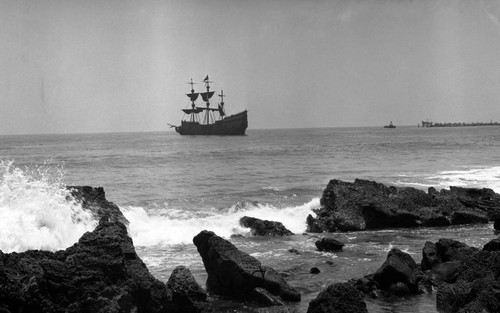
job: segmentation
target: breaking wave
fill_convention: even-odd
[[[0,160],[0,250],[7,253],[12,252],[20,252],[32,249],[47,250],[53,251],[67,248],[77,242],[80,237],[87,231],[94,230],[96,223],[89,213],[83,210],[80,204],[75,201],[63,183],[64,173],[62,165],[54,165],[46,162],[42,165],[27,166],[23,169],[15,166],[13,161],[6,161]]]
[[[298,206],[279,208],[269,205],[252,202],[240,202],[230,208],[224,210],[208,209],[202,212],[194,212],[176,209],[165,208],[163,212],[159,210],[152,214],[141,207],[128,206],[120,208],[126,217],[130,221],[129,232],[137,246],[169,245],[176,244],[191,244],[193,237],[203,230],[210,230],[220,236],[228,238],[232,235],[246,235],[250,232],[248,228],[244,228],[239,225],[239,219],[244,216],[254,217],[265,220],[279,221],[288,229],[297,234],[305,232],[307,215],[312,213],[313,208],[319,207],[319,198],[314,198],[309,202]]]

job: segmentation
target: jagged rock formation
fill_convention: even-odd
[[[21,253],[0,254],[0,296],[5,312],[70,312],[74,313],[85,312],[152,312],[175,311],[175,306],[171,298],[171,294],[164,284],[154,278],[136,253],[131,239],[127,234],[126,227],[121,222],[108,220],[104,217],[94,231],[85,233],[76,244],[65,250],[54,252],[33,250]]]
[[[284,236],[293,235],[293,233],[287,229],[281,222],[271,221],[245,216],[240,219],[240,224],[242,227],[251,228],[251,234],[254,236]]]
[[[86,187],[68,187],[76,200],[82,203],[82,207],[91,212],[95,218],[99,218],[99,225],[91,232],[85,233],[75,245],[57,252],[33,250],[20,253],[0,253],[0,312],[5,313],[23,312],[38,313],[75,313],[168,312],[175,313],[208,311],[203,290],[196,283],[188,270],[184,268],[176,269],[169,280],[168,286],[153,277],[149,272],[146,266],[136,253],[132,240],[129,236],[125,225],[127,221],[117,206],[105,199],[104,189]]]
[[[255,293],[258,293],[258,288],[263,288],[271,294],[275,296],[279,296],[283,301],[300,301],[301,298],[300,293],[288,285],[281,275],[273,269],[262,265],[258,260],[246,253],[239,250],[230,242],[218,236],[213,232],[204,230],[194,237],[193,241],[197,248],[202,258],[208,277],[206,285],[208,291],[227,296],[240,300],[256,300],[259,296]]]
[[[321,207],[315,210],[317,217],[307,216],[308,232],[319,232],[354,231],[383,228],[430,226],[443,226],[461,224],[485,223],[500,216],[500,195],[495,193],[490,189],[483,189],[450,187],[450,190],[442,190],[438,192],[433,188],[429,188],[428,192],[409,187],[398,187],[388,186],[372,181],[357,179],[352,183],[336,180],[331,180],[324,191],[320,201]]]
[[[496,312],[500,312],[500,251],[490,251],[485,250],[476,252],[471,256],[463,259],[460,263],[456,271],[456,277],[452,283],[444,283],[439,286],[436,298],[436,303],[437,309],[443,312],[457,313],[476,312],[486,312],[491,313]]]
[[[109,201],[105,197],[105,193],[103,187],[77,186],[68,186],[67,188],[71,193],[75,200],[82,204],[82,208],[92,213],[95,220],[101,220],[104,216],[110,221],[118,221],[128,226],[129,222],[125,217],[117,205]]]

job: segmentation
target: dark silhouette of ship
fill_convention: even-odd
[[[385,125],[384,128],[396,128],[396,127],[392,122],[391,120],[389,124],[390,125]]]
[[[171,127],[175,127],[176,132],[182,135],[217,135],[221,136],[228,135],[245,135],[245,131],[248,126],[247,115],[247,109],[241,112],[230,116],[226,116],[224,104],[224,94],[222,88],[220,94],[218,95],[221,99],[216,108],[211,107],[210,99],[214,95],[214,91],[210,91],[210,82],[208,76],[203,81],[206,88],[206,92],[196,93],[193,87],[194,84],[192,79],[187,83],[191,85],[191,93],[187,94],[191,101],[191,108],[181,109],[185,114],[180,126],[170,125]],[[205,107],[196,106],[195,102],[201,94],[202,101],[205,102]]]

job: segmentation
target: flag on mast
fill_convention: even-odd
[[[205,82],[209,80],[208,74],[203,81]]]

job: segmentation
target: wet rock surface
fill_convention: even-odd
[[[0,297],[5,307],[12,312],[130,312],[134,311],[147,312],[162,312],[166,310],[176,312],[176,307],[171,298],[171,293],[164,284],[153,277],[136,253],[131,239],[127,234],[126,226],[120,222],[102,218],[95,230],[84,234],[76,244],[65,250],[54,252],[33,250],[21,253],[0,254]]]
[[[319,251],[330,251],[332,252],[341,251],[344,245],[343,243],[333,238],[327,237],[319,239],[315,243],[315,245]]]
[[[430,187],[428,192],[409,187],[398,187],[388,186],[372,181],[357,179],[353,183],[336,180],[331,180],[325,189],[320,201],[321,207],[315,210],[316,217],[309,215],[307,219],[308,232],[320,232],[355,231],[371,229],[426,226],[443,226],[463,224],[485,223],[499,217],[500,207],[500,195],[489,189],[450,187],[450,190],[437,191]]]
[[[240,300],[254,300],[253,292],[255,288],[263,288],[271,294],[275,296],[279,296],[282,300],[295,302],[301,299],[300,293],[288,285],[281,275],[272,268],[264,266],[256,259],[248,254],[237,249],[233,244],[210,231],[202,231],[192,239],[197,248],[202,258],[206,270],[208,274],[207,283],[207,291],[212,292]]]
[[[286,236],[293,235],[293,233],[287,229],[281,222],[271,221],[245,216],[240,219],[240,225],[243,227],[250,228],[252,236]]]
[[[101,220],[104,216],[110,221],[118,221],[126,225],[130,224],[129,223],[117,205],[111,202],[106,199],[104,189],[101,187],[79,186],[68,186],[67,189],[69,190],[76,201],[82,203],[82,208],[92,213],[95,220]]]

